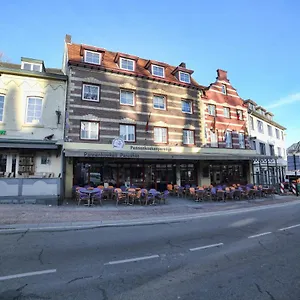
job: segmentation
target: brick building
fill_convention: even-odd
[[[201,86],[192,78],[193,70],[188,69],[185,63],[174,66],[149,59],[143,59],[136,56],[111,51],[101,48],[72,43],[71,37],[67,35],[65,43],[64,70],[68,77],[68,85],[66,127],[64,148],[66,160],[65,169],[65,181],[66,195],[69,196],[73,185],[91,182],[95,184],[132,185],[140,187],[154,187],[160,190],[165,189],[168,183],[199,185],[232,181],[250,180],[250,159],[255,153],[250,149],[245,130],[247,109],[243,106],[243,101],[230,84],[225,71],[218,70],[218,80],[208,87]],[[212,142],[212,126],[217,138],[217,143]],[[230,109],[229,118],[223,115],[225,107]],[[227,144],[223,140],[224,129],[228,134]],[[215,107],[216,116],[211,113],[212,105]],[[230,159],[230,163],[223,162]]]
[[[252,177],[250,175],[251,171],[252,159],[256,156],[255,152],[250,148],[247,127],[247,109],[242,98],[238,94],[236,90],[231,84],[227,76],[227,71],[218,69],[216,81],[205,88],[202,98],[203,112],[202,118],[204,121],[204,126],[205,141],[203,146],[208,153],[207,162],[204,162],[208,165],[209,173],[209,181],[213,183],[250,182]]]
[[[66,159],[66,194],[69,195],[72,184],[82,184],[90,180],[96,184],[108,182],[116,185],[133,184],[137,186],[154,186],[158,189],[164,189],[168,182],[183,184],[197,184],[199,179],[196,159],[201,149],[202,142],[199,100],[202,87],[192,78],[193,71],[188,69],[183,62],[177,66],[171,66],[165,63],[149,60],[126,54],[113,52],[100,48],[71,43],[70,35],[66,38],[64,62],[65,71],[69,78],[67,102],[66,137],[64,146]]]

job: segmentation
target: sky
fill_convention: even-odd
[[[0,52],[4,53],[6,59],[13,63],[20,63],[20,56],[45,60],[46,67],[61,67],[65,34],[71,34],[73,42],[87,44],[168,63],[172,65],[177,65],[182,62],[186,62],[188,68],[194,70],[193,78],[203,85],[207,85],[215,80],[217,68],[227,70],[230,82],[243,99],[251,99],[274,113],[274,120],[287,128],[286,147],[300,140],[300,41],[299,36],[300,20],[299,16],[300,0],[240,0],[214,1],[192,0],[185,2],[174,0],[154,0],[148,1],[128,0],[124,1],[118,0],[102,1],[96,0],[80,1],[76,0],[28,1],[18,1],[3,1],[1,5],[0,32]]]

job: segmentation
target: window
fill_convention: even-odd
[[[190,144],[194,144],[194,131],[192,130],[183,130],[183,144],[189,145]]]
[[[260,148],[260,154],[262,155],[266,155],[266,151],[265,144],[260,142],[259,144]]]
[[[4,95],[0,95],[0,122],[4,121],[3,120],[4,110]]]
[[[216,116],[216,106],[211,104],[208,104],[208,114],[212,116]]]
[[[154,142],[157,143],[167,143],[168,141],[168,132],[167,128],[161,127],[155,127],[154,130]]]
[[[252,149],[255,150],[256,150],[256,141],[253,141],[252,144]]]
[[[124,58],[120,58],[120,68],[125,70],[134,71],[134,60]]]
[[[80,137],[81,139],[92,140],[98,140],[99,138],[99,122],[93,122],[85,121],[81,121],[81,130]]]
[[[227,89],[226,85],[223,84],[222,87],[222,93],[226,95],[227,95]]]
[[[239,148],[244,149],[245,149],[245,142],[244,133],[238,133],[239,141]]]
[[[135,142],[135,125],[125,125],[121,124],[120,127],[120,136],[124,141],[129,142]]]
[[[48,163],[48,157],[46,156],[42,156],[41,159],[41,164],[45,165],[46,164]]]
[[[251,130],[252,130],[256,129],[254,127],[254,120],[252,116],[250,116],[250,126]]]
[[[282,148],[282,155],[284,158],[285,154],[285,150],[286,149]]]
[[[224,107],[224,117],[226,118],[230,118],[230,108],[226,107]]]
[[[7,155],[5,154],[0,154],[0,172],[6,172],[7,159]]]
[[[282,148],[278,147],[277,148],[278,157],[282,157],[281,149]]]
[[[237,112],[237,119],[239,120],[243,120],[243,111],[238,109]]]
[[[257,120],[257,126],[258,130],[260,133],[264,133],[263,124],[263,122],[259,120]]]
[[[153,107],[156,109],[166,110],[166,98],[163,96],[154,95],[153,100]]]
[[[120,104],[134,106],[134,93],[133,91],[121,90],[120,91]]]
[[[218,147],[218,137],[217,133],[211,130],[210,133],[210,141],[211,147]]]
[[[99,90],[100,90],[99,86],[93,85],[83,84],[82,99],[85,100],[99,102]]]
[[[268,135],[272,137],[273,135],[273,131],[271,126],[269,125],[267,125],[268,129]]]
[[[282,140],[284,140],[284,132],[283,131],[281,131],[281,138],[282,138]],[[1,107],[1,104],[0,104],[0,107]],[[1,110],[0,110],[0,113],[1,113]],[[1,109],[1,108],[0,109]]]
[[[190,74],[188,73],[179,71],[179,79],[181,82],[190,83]]]
[[[254,107],[252,103],[249,103],[248,106],[249,109],[252,110],[254,109]]]
[[[232,148],[232,133],[230,131],[226,131],[225,134],[225,138],[226,148]]]
[[[270,151],[270,155],[273,156],[275,155],[274,149],[274,145],[269,145]]]
[[[159,66],[155,65],[152,65],[152,75],[164,78],[165,76],[164,71],[164,67]]]
[[[183,113],[187,113],[192,114],[193,110],[192,105],[192,101],[186,100],[182,100],[182,111]]]
[[[28,97],[27,100],[26,119],[26,123],[41,123],[42,113],[42,98],[32,97]]]
[[[100,65],[100,53],[96,52],[90,51],[85,50],[85,52],[84,61],[88,63]]]
[[[30,71],[41,72],[42,70],[42,64],[30,63],[26,62],[22,62],[22,69]]]
[[[279,139],[280,139],[279,132],[280,131],[276,128],[275,130],[276,134],[276,138]]]

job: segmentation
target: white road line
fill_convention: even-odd
[[[50,269],[48,270],[40,271],[24,273],[12,275],[4,276],[0,277],[0,281],[2,281],[12,279],[31,276],[37,275],[41,275],[45,274],[54,273],[56,272],[56,269]]]
[[[193,251],[201,250],[214,247],[218,247],[224,245],[223,243],[219,243],[217,244],[213,244],[199,247],[193,248],[188,249],[191,251]]]
[[[266,232],[259,234],[250,236],[247,238],[254,238],[266,235],[273,233],[271,232]]]
[[[110,265],[126,263],[131,262],[146,260],[155,258],[159,258],[159,255],[152,255],[150,256],[139,257],[128,259],[120,260],[116,261],[112,261],[104,264],[105,265]]]
[[[279,229],[279,231],[282,231],[290,229],[295,228],[300,226],[300,224],[295,224],[297,225],[294,225],[287,227]]]

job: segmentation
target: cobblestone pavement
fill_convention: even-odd
[[[73,201],[66,202],[61,206],[52,206],[21,204],[0,204],[0,225],[23,224],[37,224],[67,222],[74,222],[122,220],[135,220],[154,217],[163,217],[182,216],[210,212],[215,212],[243,208],[289,202],[297,200],[297,197],[291,196],[275,196],[275,199],[270,198],[250,200],[221,202],[204,202],[196,203],[190,199],[176,198],[170,197],[167,204],[146,207],[137,205],[131,206],[120,205],[116,208],[112,202],[106,203],[102,206],[85,207],[87,206],[76,206]]]

